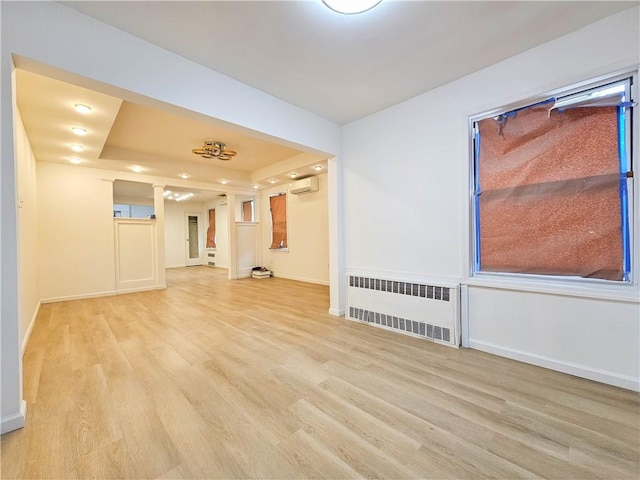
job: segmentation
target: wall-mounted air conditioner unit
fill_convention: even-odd
[[[289,192],[293,194],[300,194],[318,191],[318,178],[313,176],[303,179],[297,181],[289,184]]]

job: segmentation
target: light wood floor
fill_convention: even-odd
[[[638,394],[470,350],[457,350],[328,316],[328,288],[279,279],[226,281],[223,272],[205,267],[168,270],[168,290],[43,305],[24,358],[24,390],[29,409],[25,428],[2,436],[2,478],[374,478],[400,479],[405,478],[639,478],[639,398]]]

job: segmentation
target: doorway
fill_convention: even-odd
[[[186,266],[190,266],[203,265],[202,255],[203,251],[203,234],[201,214],[187,213],[185,215],[186,241]]]

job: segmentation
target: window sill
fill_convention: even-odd
[[[468,279],[460,283],[468,286],[495,289],[520,291],[561,296],[619,301],[629,303],[640,304],[640,292],[638,285],[628,284],[610,285],[604,282],[586,285],[570,284],[571,281],[517,278],[510,276],[479,275]]]

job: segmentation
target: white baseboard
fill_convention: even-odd
[[[333,316],[341,317],[345,315],[345,309],[338,309],[330,308],[328,311],[329,314]]]
[[[112,291],[95,292],[84,294],[55,297],[46,298],[41,300],[41,303],[45,304],[50,303],[54,303],[66,301],[77,300],[102,297],[107,296],[112,296],[117,294],[117,290],[110,290]]]
[[[38,315],[40,308],[42,304],[42,301],[38,301],[36,308],[29,325],[25,334],[25,336],[22,342],[21,351],[24,356],[25,351]]]
[[[155,286],[141,287],[137,287],[128,289],[124,289],[116,291],[117,295],[133,293],[140,292],[156,290],[162,290],[167,288],[166,285],[157,285]]]
[[[306,283],[318,284],[319,285],[329,286],[329,281],[326,281],[301,277],[289,275],[276,274],[272,274],[273,277],[281,278],[291,280],[298,281]]]
[[[21,403],[19,412],[14,414],[3,417],[0,420],[0,434],[4,434],[24,427],[24,422],[25,424],[27,406],[26,401],[22,400]]]
[[[477,340],[469,339],[469,347],[475,349],[500,356],[547,368],[564,373],[634,391],[640,391],[640,379],[608,371],[569,362],[566,362],[535,354],[512,349],[505,347]]]
[[[184,268],[186,267],[186,264],[183,264],[179,265],[175,265],[165,266],[165,269]]]
[[[146,287],[141,287],[122,290],[115,290],[75,295],[45,298],[41,300],[41,304],[54,303],[75,300],[95,298],[125,294],[145,291],[166,289],[166,285],[156,285],[158,286]]]

